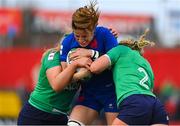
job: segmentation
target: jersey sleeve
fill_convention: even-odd
[[[44,65],[46,70],[53,67],[58,66],[60,66],[59,53],[60,52],[53,51],[49,53],[48,53],[45,58],[44,61]]]
[[[107,52],[107,56],[109,57],[111,66],[115,64],[119,58],[120,57],[125,56],[126,55],[128,50],[129,50],[129,48],[121,45],[118,46],[113,48]]]
[[[68,53],[69,52],[71,48],[70,47],[71,41],[73,34],[72,33],[68,35],[63,37],[61,44],[60,42],[61,46],[60,55],[60,60],[64,62],[66,62],[66,60]]]
[[[105,28],[103,30],[103,35],[104,33],[103,38],[104,36],[104,40],[105,46],[104,44],[105,50],[107,52],[114,47],[116,47],[118,44],[117,38],[111,33],[109,29]]]

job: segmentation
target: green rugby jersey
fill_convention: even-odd
[[[61,65],[60,64],[59,55],[59,51],[54,51],[52,50],[45,55],[42,61],[41,67],[39,75],[38,81],[34,90],[31,94],[30,96],[29,103],[33,106],[43,111],[50,113],[57,114],[61,113],[65,113],[67,114],[70,109],[71,105],[71,103],[75,94],[79,87],[79,85],[77,84],[70,84],[63,89],[63,90],[59,92],[55,92],[52,88],[48,81],[46,74],[46,70],[53,67]]]
[[[150,65],[146,59],[141,56],[139,52],[128,47],[123,45],[117,45],[119,46],[115,47],[109,51],[108,51],[107,55],[109,58],[111,63],[111,67],[113,67],[113,78],[115,83],[117,99],[118,107],[122,100],[124,99],[130,95],[135,94],[143,94],[152,96],[156,97],[155,96],[152,92],[152,90],[154,86],[154,77],[152,69]]]

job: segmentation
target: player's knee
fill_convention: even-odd
[[[68,126],[86,126],[81,122],[76,120],[70,119],[69,118],[67,125]]]

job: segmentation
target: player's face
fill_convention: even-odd
[[[89,44],[92,40],[94,36],[94,31],[89,31],[81,29],[77,29],[75,30],[74,31],[74,35],[76,39],[80,45],[80,46],[85,47],[88,45],[89,45]]]

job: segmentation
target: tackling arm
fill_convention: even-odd
[[[58,66],[47,69],[46,74],[49,82],[53,89],[57,92],[61,91],[66,86],[69,84],[76,70],[76,68],[79,66],[76,64],[70,64],[67,68],[62,71],[62,70],[61,66]]]
[[[91,74],[91,73],[88,69],[84,68],[79,68],[79,71],[75,73],[73,77],[73,81],[77,81],[85,78],[89,76],[90,78]]]
[[[106,69],[109,68],[110,64],[110,61],[108,56],[107,55],[103,55],[97,59],[91,64],[90,69],[91,72],[97,74],[102,72]]]

